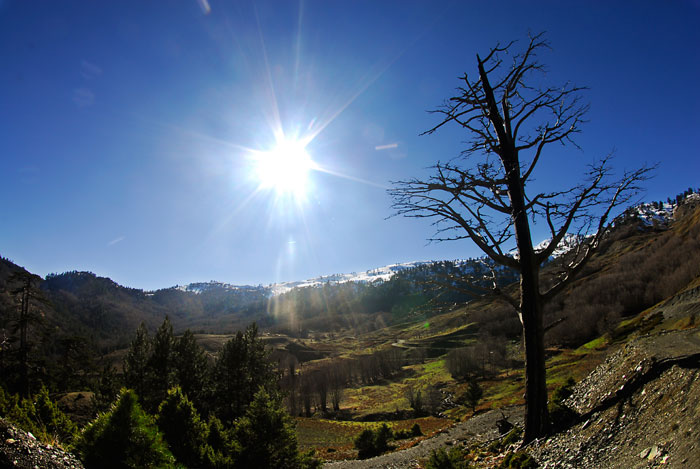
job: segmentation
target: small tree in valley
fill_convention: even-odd
[[[463,399],[466,405],[472,408],[472,412],[475,412],[476,407],[483,396],[483,390],[476,380],[472,379],[470,381],[467,389],[463,396]]]

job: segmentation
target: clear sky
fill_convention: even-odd
[[[0,1],[0,254],[40,275],[71,270],[89,270],[128,286],[150,289],[213,279],[236,284],[264,284],[367,269],[397,262],[478,256],[479,252],[469,241],[426,245],[433,228],[426,221],[388,217],[392,212],[386,189],[392,180],[425,175],[427,166],[457,156],[467,135],[453,127],[422,138],[419,134],[436,123],[437,116],[427,113],[453,94],[461,74],[475,71],[475,57],[500,41],[525,40],[528,32],[546,31],[553,50],[541,57],[549,70],[546,80],[588,86],[589,119],[577,141],[584,151],[557,148],[545,156],[537,181],[576,182],[581,165],[616,149],[619,169],[660,162],[656,177],[647,184],[646,200],[659,200],[699,185],[700,85],[700,1],[500,1],[247,1],[243,0],[117,1]],[[301,137],[313,167],[305,179],[292,167],[262,161],[283,137],[291,142]]]

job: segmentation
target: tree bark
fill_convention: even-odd
[[[546,435],[550,429],[550,421],[547,404],[548,398],[546,384],[546,374],[544,349],[542,311],[542,304],[537,295],[533,295],[529,292],[529,288],[523,288],[523,284],[527,282],[526,278],[531,275],[522,275],[521,280],[521,309],[525,347],[526,415],[525,430],[523,444],[527,444],[535,439]]]

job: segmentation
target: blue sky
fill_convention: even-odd
[[[213,279],[238,284],[264,284],[367,269],[396,262],[478,256],[478,251],[469,241],[426,245],[433,228],[425,221],[391,217],[391,200],[385,192],[391,181],[426,174],[426,166],[457,156],[467,135],[452,127],[430,136],[418,136],[437,122],[427,111],[437,107],[459,86],[458,75],[475,70],[475,54],[497,44],[545,30],[553,50],[542,57],[552,83],[571,82],[591,88],[584,96],[592,107],[577,142],[584,150],[555,148],[541,164],[538,182],[574,183],[583,164],[616,149],[619,169],[659,162],[656,177],[647,184],[646,200],[659,200],[700,184],[698,149],[700,97],[700,3],[696,1],[475,2],[403,1],[208,1],[145,2],[29,1],[0,0],[0,243],[0,254],[40,275],[71,270],[89,270],[128,286],[150,289]],[[321,171],[311,171],[304,196],[295,198],[259,186],[250,152],[272,149],[279,127],[288,136],[315,135],[305,149]]]

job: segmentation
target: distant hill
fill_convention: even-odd
[[[47,300],[41,307],[46,329],[61,334],[84,337],[104,350],[127,345],[139,323],[144,322],[153,331],[167,314],[178,332],[188,328],[196,331],[223,333],[236,331],[255,321],[264,329],[297,335],[309,330],[328,331],[350,328],[366,330],[399,322],[420,320],[469,301],[474,296],[460,279],[470,274],[476,283],[491,285],[492,270],[497,271],[499,284],[504,287],[518,279],[515,273],[496,266],[483,258],[447,261],[425,261],[391,265],[358,273],[340,274],[265,286],[239,286],[213,281],[149,291],[124,287],[107,278],[88,272],[75,271],[49,275],[45,280],[33,275],[33,286]],[[647,233],[669,230],[676,220],[692,212],[700,201],[700,195],[687,191],[673,199],[630,208],[617,224],[614,236],[638,242]],[[0,307],[4,320],[0,327],[6,330],[17,310],[17,298],[11,295],[10,277],[18,272],[30,274],[7,259],[0,259]],[[548,314],[554,321],[561,310],[572,307],[573,296],[569,295],[567,301],[549,307]],[[598,266],[613,261],[600,256],[591,269],[615,270],[614,264],[607,267]],[[634,305],[619,305],[617,314],[624,316]],[[578,283],[585,286],[591,282],[584,273]],[[566,336],[564,329],[571,329],[569,324],[560,326],[561,335]],[[557,254],[564,256],[567,250],[565,245]]]
[[[263,328],[278,328],[297,333],[309,328],[327,330],[337,327],[355,327],[359,321],[358,316],[382,314],[402,317],[425,309],[432,299],[454,303],[468,300],[468,295],[439,288],[432,284],[436,281],[455,285],[455,279],[469,273],[487,275],[489,266],[482,258],[468,260],[418,262],[392,265],[360,273],[342,274],[267,286],[239,286],[212,281],[149,291],[124,287],[109,279],[90,272],[74,271],[49,275],[44,279],[33,276],[35,289],[47,301],[40,308],[48,326],[56,330],[86,337],[103,348],[109,349],[127,344],[136,328],[143,322],[153,331],[167,314],[177,330],[191,329],[203,332],[233,332],[255,321]],[[7,259],[2,259],[0,266],[0,306],[8,318],[13,316],[18,307],[17,298],[11,298],[10,289],[18,287],[6,283],[14,272],[27,272]],[[512,282],[516,277],[500,268],[503,284]],[[325,296],[322,312],[314,299],[320,295]],[[353,321],[340,316],[353,313]],[[287,319],[290,315],[296,319],[292,324]],[[329,316],[336,318],[328,323]],[[432,309],[439,303],[432,303]]]

